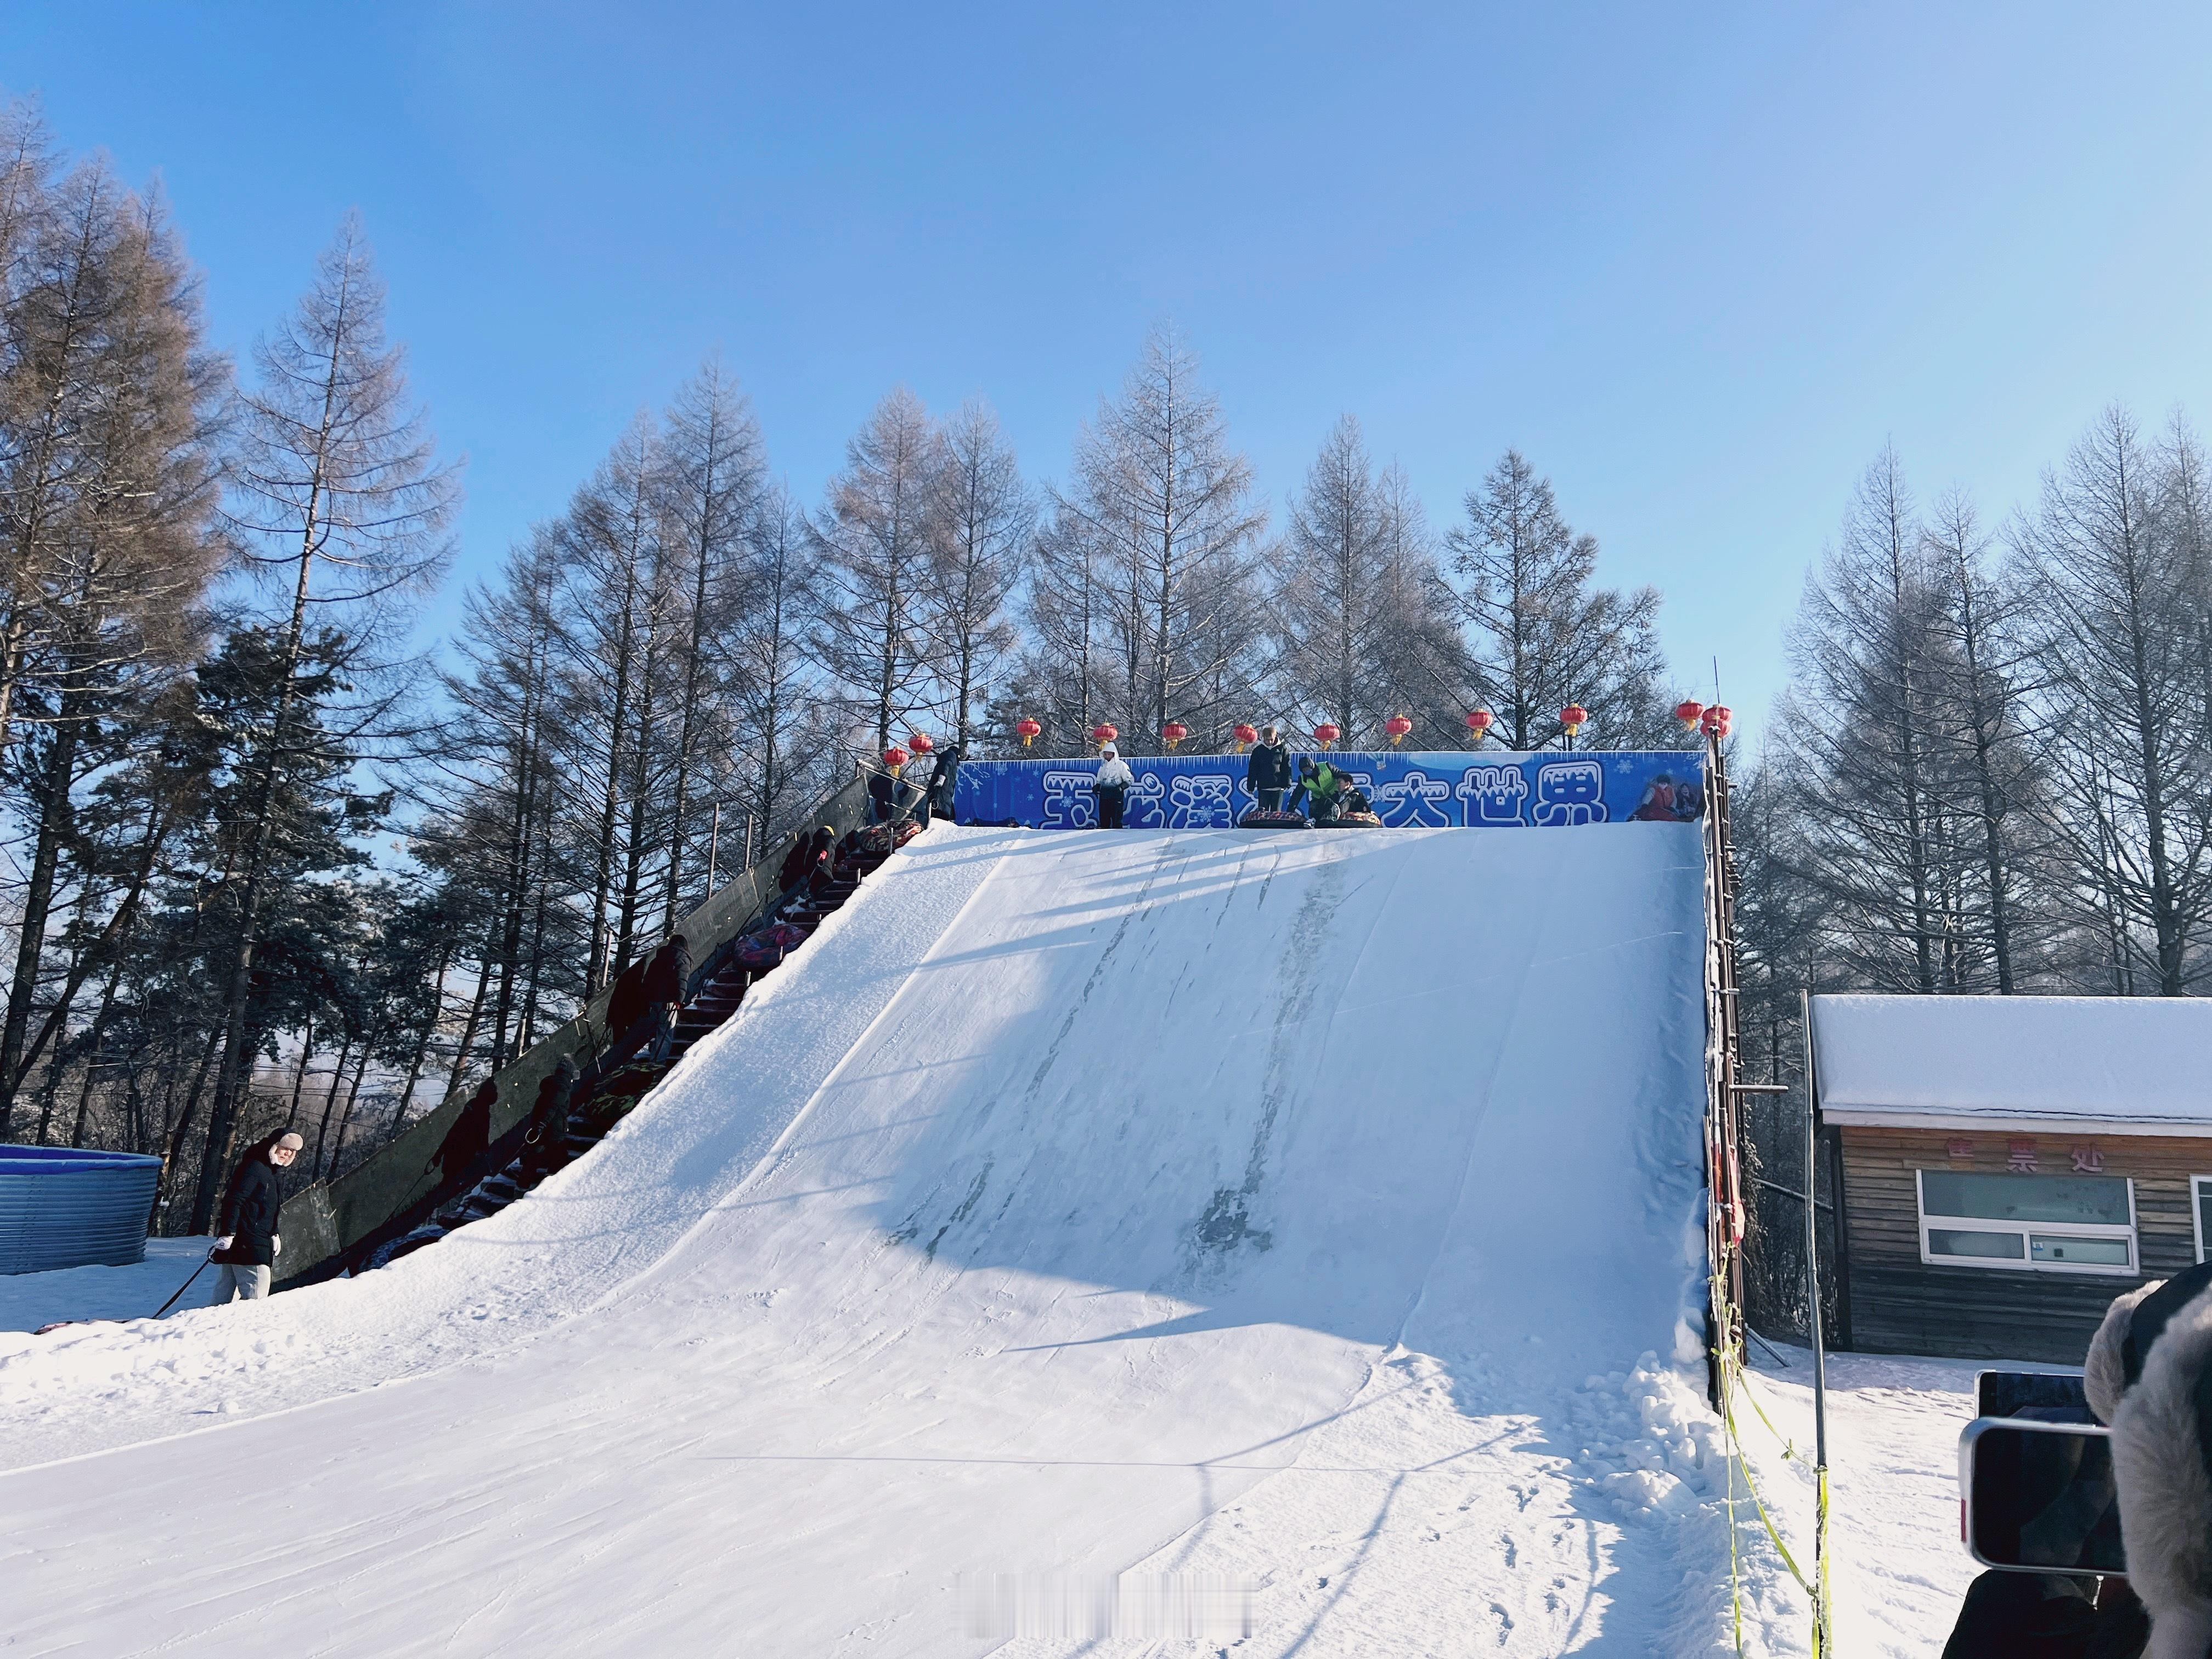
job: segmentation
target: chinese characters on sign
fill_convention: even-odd
[[[2014,1139],[2008,1143],[2008,1170],[2013,1172],[2032,1173],[2038,1170],[2036,1143],[2031,1139]]]
[[[2071,1149],[2072,1170],[2076,1172],[2096,1174],[2103,1171],[2105,1166],[2102,1150],[2094,1146],[2076,1146]]]
[[[1954,1138],[1947,1142],[1947,1156],[1953,1159],[1971,1159],[1973,1150],[1972,1143],[1969,1139]]]

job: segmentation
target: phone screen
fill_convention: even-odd
[[[2080,1373],[2030,1373],[1990,1370],[1977,1374],[1977,1417],[2011,1417],[2028,1413],[2049,1420],[2094,1421],[2088,1409],[2083,1379]],[[2079,1411],[2078,1418],[2059,1417],[2053,1408],[2073,1408]]]
[[[1984,1419],[1971,1425],[1963,1449],[1966,1476],[1968,1546],[1975,1557],[1988,1565],[2045,1571],[2120,1574],[2126,1571],[2107,1431],[2099,1427]]]

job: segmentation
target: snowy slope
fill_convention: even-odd
[[[1698,1281],[1699,848],[1694,826],[1534,831],[1079,835],[938,829],[900,856],[595,1152],[520,1204],[385,1272],[246,1307],[0,1346],[0,1501],[11,1518],[0,1577],[19,1650],[302,1652],[981,1653],[1097,1650],[1054,1636],[1255,1632],[1243,1653],[1698,1651],[1714,1640],[1728,1540],[1711,1510],[1710,1429],[1692,1402]]]

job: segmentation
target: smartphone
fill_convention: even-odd
[[[2006,1418],[2031,1413],[2047,1420],[2094,1421],[2089,1409],[2081,1372],[2031,1373],[1989,1370],[1977,1373],[1977,1416]],[[2078,1418],[2057,1415],[2058,1410],[2078,1410]]]
[[[1986,1417],[1971,1422],[1961,1436],[1960,1458],[1963,1535],[1971,1556],[1986,1567],[2039,1572],[2121,1575],[2126,1571],[2107,1430],[2097,1425]]]

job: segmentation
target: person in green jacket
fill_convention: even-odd
[[[1311,816],[1316,823],[1331,822],[1336,816],[1348,779],[1325,759],[1317,761],[1302,757],[1298,763],[1299,784],[1287,804],[1289,810],[1298,811],[1301,800],[1311,799]]]

